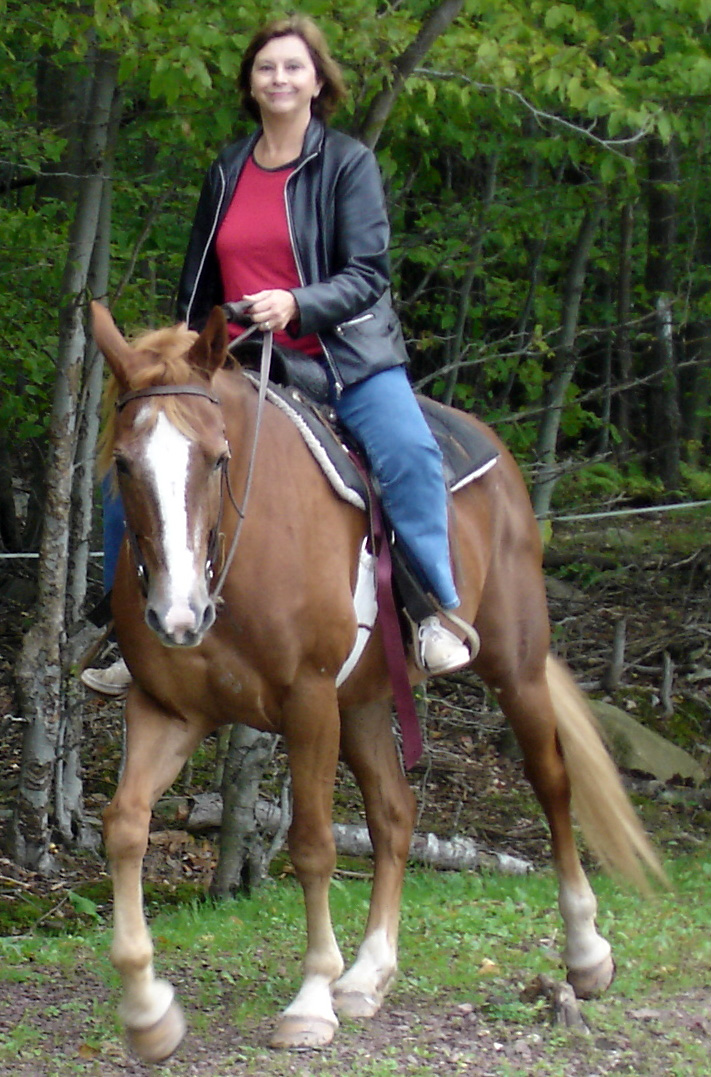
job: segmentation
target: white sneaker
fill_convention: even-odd
[[[132,681],[132,676],[122,657],[105,669],[86,668],[81,672],[80,679],[83,684],[96,692],[107,696],[118,697],[125,695]]]
[[[468,664],[473,659],[469,648],[450,631],[443,626],[437,616],[433,615],[420,622],[417,634],[417,658],[419,667],[432,674],[437,674],[454,671]]]

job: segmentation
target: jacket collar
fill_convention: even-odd
[[[221,172],[224,186],[216,210],[215,228],[220,226],[229,206],[240,175],[262,132],[262,128],[258,127],[248,138],[237,143],[226,150],[222,162]],[[322,121],[312,116],[306,130],[301,155],[297,164],[297,168],[309,158],[321,152],[325,136],[325,126]]]
[[[305,134],[302,151],[302,159],[313,154],[321,151],[325,134],[325,126],[322,121],[312,116],[307,127]]]

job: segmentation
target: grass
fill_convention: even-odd
[[[321,1054],[291,1055],[269,1053],[261,1046],[276,1015],[297,990],[304,931],[301,894],[292,879],[271,883],[253,898],[216,905],[193,898],[151,917],[158,972],[174,981],[189,1013],[191,1036],[185,1051],[221,1044],[215,1069],[191,1069],[180,1057],[159,1070],[162,1077],[202,1074],[316,1075],[338,1072],[341,1077],[384,1077],[388,1074],[493,1073],[503,1076],[607,1072],[614,1054],[614,1072],[700,1076],[708,1072],[708,1041],[694,1022],[693,1007],[704,1007],[711,962],[707,896],[711,872],[711,850],[668,864],[674,890],[645,899],[625,891],[601,876],[593,879],[600,905],[599,928],[612,940],[619,972],[608,997],[583,1007],[594,1034],[583,1038],[553,1028],[544,1001],[521,1002],[521,990],[540,973],[561,977],[557,951],[561,944],[555,881],[549,873],[522,878],[480,874],[444,874],[421,870],[408,872],[403,904],[400,977],[386,1003],[383,1021],[370,1026],[344,1025],[331,1048]],[[0,1009],[21,990],[30,1000],[16,1020],[0,1021],[0,1073],[55,1077],[126,1072],[121,1033],[115,1015],[119,984],[108,958],[110,932],[88,908],[83,921],[74,919],[68,933],[0,938]],[[355,952],[367,908],[368,883],[354,880],[335,884],[331,895],[334,921],[347,961]],[[66,1042],[61,1062],[52,1051],[52,1042]],[[483,1056],[493,1061],[489,1070],[473,1068]]]

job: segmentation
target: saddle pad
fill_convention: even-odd
[[[267,391],[267,399],[292,420],[337,494],[344,500],[361,509],[365,509],[368,497],[364,482],[346,444],[341,437],[332,412],[313,405],[295,387],[282,387],[270,382]],[[443,454],[445,478],[450,491],[455,492],[487,472],[498,461],[498,450],[482,431],[471,425],[463,414],[418,394],[418,402]],[[256,387],[259,383],[258,375],[247,368],[243,372]]]
[[[449,490],[454,493],[470,482],[486,473],[497,461],[499,452],[483,431],[471,424],[463,413],[447,407],[429,398],[417,395],[418,402],[443,454],[445,477]]]

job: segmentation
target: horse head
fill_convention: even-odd
[[[215,621],[215,604],[210,592],[220,528],[224,475],[229,455],[221,408],[213,387],[213,378],[225,361],[228,340],[224,313],[216,307],[199,335],[181,325],[148,333],[130,343],[123,338],[106,307],[92,303],[93,336],[115,379],[116,404],[106,430],[124,509],[130,546],[145,599],[145,621],[165,646],[196,647]]]

